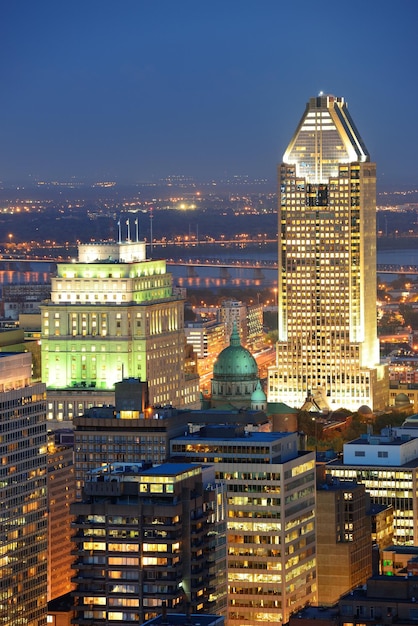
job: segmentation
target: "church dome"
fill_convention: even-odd
[[[235,323],[230,341],[230,345],[220,353],[214,365],[213,372],[213,378],[227,380],[244,380],[249,379],[253,380],[258,378],[258,367],[254,358],[248,350],[241,345],[239,334]]]

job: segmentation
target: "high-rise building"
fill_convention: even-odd
[[[84,501],[72,504],[72,511],[76,517],[74,524],[77,531],[73,538],[77,560],[74,564],[76,589],[74,593],[77,624],[96,622],[135,625],[156,616],[165,605],[170,612],[215,613],[221,609],[226,597],[225,560],[226,556],[224,487],[215,485],[214,467],[183,463],[168,463],[146,469],[139,464],[116,464],[109,468],[99,468],[84,485]],[[218,572],[224,573],[223,595],[219,596],[220,589],[214,585]],[[217,549],[222,534],[222,551]]]
[[[228,503],[227,533],[228,543],[227,571],[228,579],[228,602],[227,619],[230,626],[243,624],[257,626],[261,623],[287,623],[290,614],[309,603],[316,603],[315,513],[315,461],[313,452],[298,452],[298,433],[246,432],[243,426],[217,424],[204,427],[192,433],[172,439],[170,443],[172,457],[191,462],[214,463],[216,479],[226,483]]]
[[[47,609],[47,441],[45,384],[31,381],[31,353],[9,354],[3,352],[0,356],[0,572],[0,623],[6,625],[29,624],[33,626],[42,626],[46,623]]]
[[[48,446],[48,577],[48,601],[61,597],[70,592],[73,588],[71,581],[72,571],[71,566],[74,559],[72,554],[70,505],[75,499],[74,446],[74,439],[73,430],[67,431],[58,431],[49,435]]]
[[[342,407],[353,410],[364,404],[382,410],[387,403],[388,385],[386,369],[379,365],[379,348],[376,326],[376,168],[352,120],[343,98],[320,94],[310,100],[279,166],[278,336],[276,365],[269,370],[269,402],[283,402],[300,408],[307,397],[312,396],[320,407],[334,409]]]
[[[172,404],[177,407],[199,408],[199,384],[197,374],[186,374],[183,300],[173,294],[171,274],[167,273],[165,260],[146,259],[145,243],[128,241],[119,243],[80,245],[78,262],[58,263],[56,274],[51,280],[51,300],[42,306],[42,379],[47,384],[48,402],[48,419],[69,420],[94,404],[114,403],[114,384],[124,378],[135,377],[148,382],[150,404]]]

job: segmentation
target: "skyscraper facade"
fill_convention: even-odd
[[[298,452],[298,433],[249,432],[241,425],[226,425],[220,423],[203,427],[199,430],[170,440],[171,458],[194,463],[215,464],[215,478],[227,485],[227,554],[228,600],[227,619],[230,626],[287,623],[291,614],[307,604],[316,602],[317,594],[315,542],[315,461],[313,452]]]
[[[183,613],[189,608],[192,613],[220,612],[226,603],[226,583],[225,570],[226,550],[224,525],[225,497],[223,487],[215,485],[213,467],[182,463],[167,463],[146,469],[139,464],[116,464],[98,469],[85,484],[83,501],[72,504],[72,511],[76,517],[74,525],[77,531],[73,538],[77,560],[74,564],[76,589],[74,593],[77,624],[92,623],[135,625],[153,617],[162,611],[164,604],[170,611]],[[216,584],[220,571],[223,578],[223,593],[220,597]],[[216,548],[220,533],[223,537],[221,554]]]
[[[269,370],[269,402],[286,402],[292,406],[302,406],[307,397],[313,396],[321,408],[335,409],[342,406],[355,411],[364,403],[375,409],[383,408],[387,401],[386,371],[379,363],[379,348],[376,325],[376,169],[347,109],[344,98],[321,95],[310,100],[279,167],[278,336],[276,365]]]
[[[31,382],[31,353],[1,353],[0,361],[0,623],[9,626],[24,624],[39,626],[46,624],[47,612],[47,441],[45,384]]]
[[[146,259],[145,242],[128,242],[80,245],[78,262],[58,263],[56,275],[52,277],[51,300],[42,307],[42,378],[48,389],[48,419],[66,420],[82,414],[96,394],[97,404],[114,403],[114,384],[124,378],[135,377],[148,382],[150,404],[200,407],[198,375],[188,375],[185,370],[185,346],[183,300],[173,294],[171,273],[167,273],[165,260]]]

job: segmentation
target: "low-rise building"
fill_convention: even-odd
[[[394,535],[393,540],[396,545],[418,545],[418,439],[407,436],[400,437],[395,435],[393,431],[389,429],[379,436],[367,434],[344,445],[343,454],[343,461],[335,460],[326,465],[326,471],[342,480],[354,480],[364,485],[371,498],[371,502],[377,504],[392,505],[394,513]]]

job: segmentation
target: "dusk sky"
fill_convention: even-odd
[[[322,92],[345,97],[351,114],[378,169],[379,187],[418,188],[418,0],[352,0],[348,2],[311,0],[4,0],[0,1],[0,180],[5,183],[44,180],[115,180],[119,182],[142,182],[172,175],[186,175],[202,180],[240,175],[275,180],[277,166],[310,97]]]

